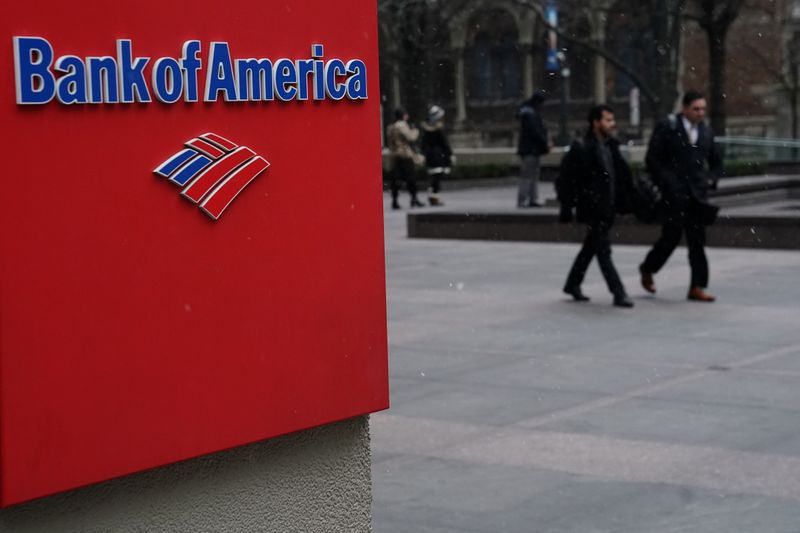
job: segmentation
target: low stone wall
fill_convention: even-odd
[[[407,220],[407,231],[410,238],[486,240],[546,242],[582,242],[585,236],[585,226],[580,224],[561,224],[556,213],[486,213],[409,213]],[[720,216],[716,224],[708,228],[708,245],[714,247],[730,247],[784,249],[800,250],[800,217],[732,217]],[[616,244],[652,245],[660,235],[660,226],[640,224],[631,217],[619,217],[612,230],[612,241]]]
[[[371,532],[371,464],[368,417],[365,416],[145,472],[9,508],[0,511],[0,533],[147,533],[302,532]]]

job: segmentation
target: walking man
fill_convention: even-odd
[[[581,249],[574,261],[563,290],[577,301],[589,301],[580,288],[592,259],[596,256],[607,285],[614,298],[613,305],[630,309],[634,304],[628,297],[622,282],[613,263],[609,233],[617,212],[627,212],[632,185],[632,178],[629,166],[620,154],[619,143],[613,136],[616,125],[613,111],[605,105],[598,105],[591,109],[588,116],[589,128],[584,138],[575,140],[562,161],[557,186],[558,198],[561,203],[561,222],[572,221],[572,210],[576,207],[578,220],[587,224],[587,233]]]
[[[538,184],[540,173],[540,156],[549,152],[551,145],[548,140],[548,134],[540,113],[541,107],[546,98],[544,91],[536,91],[532,97],[521,105],[518,111],[518,117],[520,121],[520,129],[518,149],[518,153],[521,158],[520,178],[518,191],[517,204],[518,208],[537,207],[543,206],[538,199]]]
[[[713,132],[704,122],[707,104],[703,95],[694,91],[689,91],[684,95],[682,111],[657,125],[650,140],[646,157],[646,166],[654,181],[662,191],[662,209],[663,223],[661,236],[640,266],[641,284],[648,293],[656,293],[656,288],[653,277],[664,265],[685,233],[691,270],[688,300],[712,303],[716,298],[705,291],[709,281],[709,268],[705,252],[706,226],[713,223],[718,209],[708,203],[708,186],[714,186],[723,172],[722,159],[715,146]]]

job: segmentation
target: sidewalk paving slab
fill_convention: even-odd
[[[632,310],[615,309],[597,267],[592,264],[583,290],[594,298],[588,305],[572,303],[560,290],[578,245],[406,239],[405,213],[385,209],[390,365],[392,409],[372,416],[374,513],[375,533],[556,532],[662,533],[684,531],[699,532],[800,533],[800,282],[800,252],[717,248],[709,250],[711,289],[720,299],[711,305],[685,301],[689,273],[685,249],[679,248],[656,280],[660,292],[653,298],[638,287],[637,267],[647,249],[641,246],[614,246],[614,260],[637,306]],[[444,197],[448,205],[514,205],[511,188],[452,192]]]

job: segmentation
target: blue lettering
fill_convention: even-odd
[[[347,97],[354,100],[363,99],[367,99],[367,91],[366,66],[364,62],[356,59],[348,62],[346,66],[347,74],[351,75],[347,81]]]
[[[346,67],[343,61],[339,59],[332,59],[327,65],[325,71],[325,82],[326,92],[333,100],[340,100],[345,97],[347,90],[345,84],[339,82],[339,78],[346,74]]]
[[[116,103],[119,101],[118,92],[117,69],[117,63],[115,59],[111,57],[106,56],[104,57],[88,57],[87,60],[89,86],[89,101],[94,104],[105,103]]]
[[[228,102],[248,101],[337,100],[345,99],[358,100],[366,99],[368,91],[367,68],[365,62],[359,59],[344,60],[336,58],[329,60],[324,59],[325,46],[318,43],[312,44],[310,57],[297,59],[283,58],[275,60],[264,58],[234,59],[228,42],[210,42],[207,60],[203,55],[203,43],[198,40],[183,41],[182,56],[154,58],[134,56],[131,38],[117,39],[115,56],[78,57],[73,55],[55,56],[52,45],[43,37],[13,37],[16,91],[17,104],[45,104],[55,99],[61,104],[150,103],[155,99],[171,105],[182,98],[187,102],[207,101],[214,102],[221,98]],[[200,88],[198,80],[203,69],[206,73],[205,86]]]
[[[298,100],[308,100],[308,76],[314,72],[314,60],[297,60],[298,82]]]
[[[13,37],[17,104],[45,104],[51,101],[55,95],[55,79],[49,68],[53,61],[53,49],[49,42],[39,37]]]
[[[85,66],[82,60],[75,56],[62,56],[55,63],[55,71],[63,74],[56,82],[56,96],[59,102],[66,104],[87,104],[86,71]]]
[[[260,100],[270,101],[274,99],[273,74],[273,66],[270,60],[266,59],[245,59],[247,60],[236,60],[238,84],[239,89],[238,94],[241,100],[259,101]]]
[[[201,47],[201,41],[193,40],[191,41],[186,41],[183,46],[183,55],[181,61],[181,65],[184,71],[184,82],[186,90],[185,95],[185,101],[190,102],[196,102],[198,99],[198,72],[201,67],[202,63],[199,58],[199,54]]]
[[[321,59],[324,55],[324,46],[321,44],[314,44],[312,47],[312,58],[314,58],[314,100],[324,100],[326,95],[325,88],[325,62]]]
[[[172,104],[179,100],[183,90],[183,79],[178,61],[172,58],[159,58],[154,65],[152,80],[153,88],[156,97],[160,102]]]
[[[229,47],[227,43],[221,42],[211,42],[209,65],[207,73],[205,96],[205,101],[216,101],[219,92],[223,92],[224,101],[238,101],[235,78],[231,61]]]
[[[130,40],[124,39],[117,41],[117,57],[120,70],[121,100],[124,103],[131,103],[135,101],[148,103],[152,101],[150,94],[145,81],[144,70],[150,59],[151,58],[137,58],[133,61],[132,52],[132,44]]]
[[[279,59],[274,66],[275,90],[278,98],[283,101],[290,101],[297,97],[298,90],[294,86],[297,82],[297,74],[294,63],[288,59]]]

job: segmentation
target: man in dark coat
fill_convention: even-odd
[[[663,223],[661,236],[640,266],[641,283],[645,290],[651,293],[657,292],[652,275],[660,270],[680,242],[682,234],[686,236],[691,274],[688,299],[703,302],[713,302],[716,298],[705,291],[709,280],[709,268],[704,248],[706,240],[706,225],[713,223],[717,209],[708,203],[708,191],[710,186],[714,186],[723,172],[722,159],[715,145],[713,132],[704,122],[707,104],[702,94],[690,90],[684,95],[682,111],[657,125],[650,140],[646,157],[646,166],[653,180],[662,190],[662,211]]]
[[[520,129],[518,149],[518,154],[521,158],[520,178],[518,190],[517,206],[521,208],[534,207],[542,207],[538,200],[538,184],[540,173],[540,156],[549,152],[551,144],[548,139],[548,133],[540,113],[540,109],[546,98],[544,91],[537,91],[532,97],[521,105],[518,111],[518,117],[520,121]]]
[[[587,224],[587,233],[582,247],[575,260],[565,283],[564,292],[570,295],[577,301],[589,301],[588,297],[582,293],[581,286],[591,260],[596,256],[607,285],[614,298],[614,306],[632,308],[634,303],[629,299],[611,258],[611,248],[609,232],[617,213],[630,212],[629,203],[632,187],[632,178],[630,168],[620,153],[618,141],[612,136],[616,126],[613,112],[608,106],[600,105],[590,109],[588,118],[590,126],[585,138],[574,141],[562,161],[557,186],[558,197],[561,204],[561,222],[572,221],[572,210],[576,208],[578,220]]]

